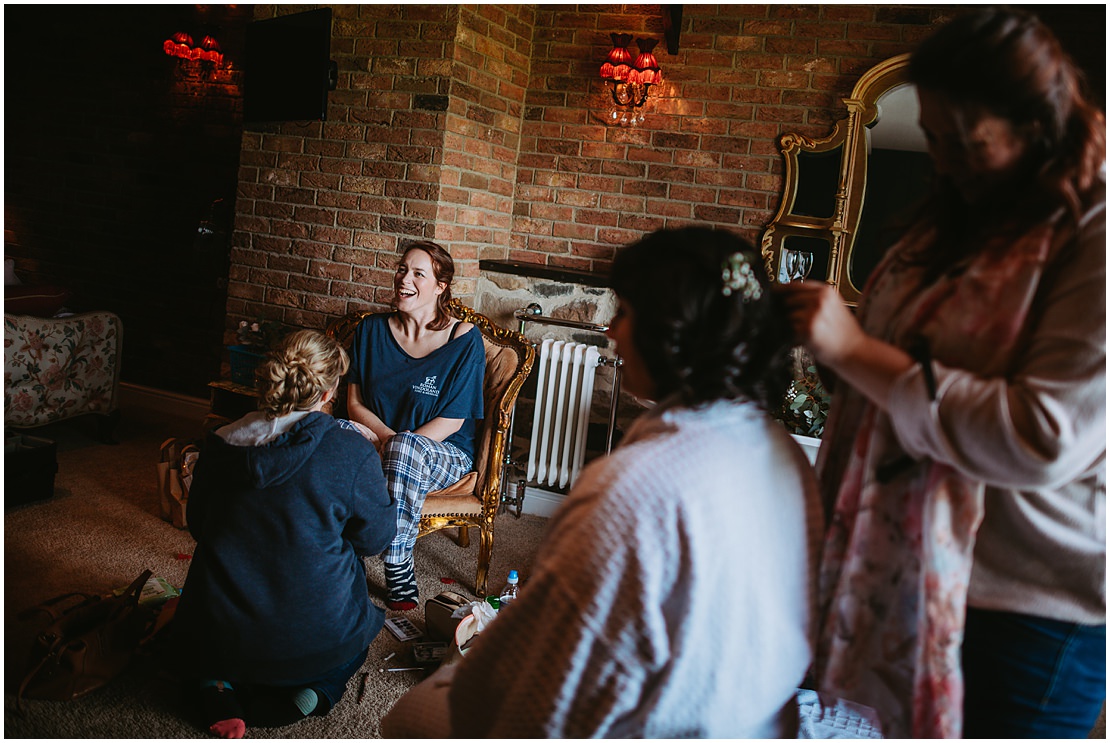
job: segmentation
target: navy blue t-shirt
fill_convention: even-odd
[[[394,337],[388,323],[390,313],[367,316],[356,328],[351,349],[351,365],[347,381],[359,385],[363,403],[394,431],[413,431],[433,419],[439,417],[464,420],[462,428],[444,440],[473,456],[476,420],[483,418],[483,389],[485,365],[485,352],[479,329],[475,328],[453,339],[423,358],[414,358],[405,352]]]

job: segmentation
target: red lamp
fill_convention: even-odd
[[[205,61],[211,62],[219,66],[222,62],[223,57],[220,45],[211,35],[207,35],[202,39],[199,58]]]
[[[658,39],[636,39],[640,54],[636,59],[634,65],[636,69],[630,79],[631,83],[635,81],[634,77],[638,76],[640,84],[648,85],[662,83],[662,77],[659,65],[652,51],[658,43]]]
[[[614,45],[608,54],[606,62],[601,67],[600,72],[601,78],[617,81],[625,81],[632,70],[632,57],[627,48],[632,39],[631,34],[624,34],[610,33]]]
[[[163,46],[165,54],[188,60],[193,46],[193,39],[188,33],[182,32],[178,32],[164,42]]]
[[[601,65],[600,76],[612,84],[611,93],[614,103],[618,106],[641,108],[646,101],[651,85],[662,82],[661,69],[652,51],[659,42],[653,39],[636,39],[639,54],[634,61],[627,48],[632,39],[630,34],[611,33],[613,47],[609,52],[605,63]]]
[[[164,41],[163,48],[166,54],[183,60],[209,62],[217,66],[222,65],[223,59],[221,47],[214,37],[205,34],[199,46],[195,46],[191,35],[185,32],[177,32],[171,38]]]

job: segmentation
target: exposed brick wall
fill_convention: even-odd
[[[507,257],[512,225],[512,211],[525,98],[528,88],[535,17],[534,6],[461,5],[451,74],[453,79],[445,125],[444,152],[440,181],[441,187],[435,239],[449,246],[457,267],[454,292],[460,296],[475,295],[479,258]]]
[[[908,50],[942,15],[935,9],[886,9],[873,6],[684,5],[678,54],[669,55],[664,43],[654,49],[665,77],[644,106],[647,120],[636,128],[605,125],[605,115],[613,106],[597,70],[609,47],[611,30],[662,39],[663,18],[638,8],[627,16],[611,6],[558,6],[539,10],[534,71],[520,157],[512,259],[603,271],[617,248],[654,229],[696,222],[736,229],[755,241],[777,206],[782,165],[776,142],[785,130],[823,136],[844,111],[839,99],[848,94],[859,75],[878,61]]]
[[[244,133],[237,223],[230,275],[227,330],[229,342],[238,320],[262,317],[296,326],[323,327],[330,318],[356,308],[385,306],[392,296],[392,273],[400,244],[415,238],[436,239],[449,246],[457,262],[456,295],[473,296],[477,282],[479,250],[499,245],[502,258],[508,250],[519,138],[530,59],[534,10],[529,6],[365,5],[333,7],[332,57],[339,64],[339,86],[330,94],[327,122],[272,124]],[[257,5],[257,18],[304,9]]]
[[[821,134],[843,113],[839,102],[862,72],[879,60],[909,49],[944,14],[936,8],[887,9],[870,6],[684,5],[679,53],[671,57],[662,43],[655,50],[666,80],[645,106],[647,121],[635,129],[608,125],[609,96],[597,73],[615,31],[663,39],[663,18],[657,5],[336,6],[331,54],[340,66],[339,89],[330,96],[329,121],[305,126],[290,123],[244,134],[238,211],[229,289],[227,332],[241,319],[263,317],[314,328],[353,308],[385,306],[391,295],[391,272],[399,245],[409,237],[429,237],[444,243],[458,260],[456,297],[474,296],[479,259],[508,259],[603,271],[617,248],[659,227],[695,221],[730,227],[755,240],[776,207],[782,168],[775,140],[784,130]],[[258,6],[257,17],[302,9]]]
[[[328,319],[357,307],[387,303],[396,248],[403,239],[434,237],[444,132],[444,110],[450,87],[451,58],[457,11],[453,6],[335,5],[330,55],[339,67],[338,89],[330,93],[326,122],[273,124],[244,131],[236,223],[228,290],[228,341],[240,319],[264,318],[302,327],[323,327]],[[303,10],[304,6],[255,6],[256,19]]]

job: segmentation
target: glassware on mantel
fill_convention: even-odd
[[[784,248],[782,251],[781,258],[785,271],[786,280],[790,282],[803,280],[807,278],[812,268],[814,255],[807,251]]]

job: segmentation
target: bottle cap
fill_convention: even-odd
[[[516,570],[510,570],[509,572],[507,581],[510,583],[516,583],[519,579],[518,574]]]

